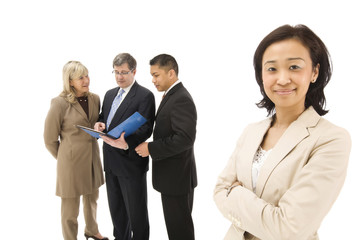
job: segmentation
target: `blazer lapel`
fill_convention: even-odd
[[[160,103],[159,107],[157,111],[156,116],[157,116],[165,104],[168,100],[171,95],[173,94],[179,89],[183,87],[183,85],[181,82],[179,83],[171,89],[170,90],[165,96]]]
[[[120,123],[123,116],[126,111],[126,110],[131,103],[132,102],[132,98],[135,97],[138,85],[136,81],[135,82],[128,93],[125,98],[121,103],[116,112],[110,124],[109,129],[110,130],[115,127]],[[115,98],[116,94],[114,97]],[[112,102],[111,103],[112,105]],[[110,107],[111,109],[111,106]]]
[[[264,136],[268,130],[271,124],[271,118],[269,118],[259,123],[261,124],[257,125],[256,124],[256,128],[252,129],[251,134],[248,135],[243,148],[245,150],[241,157],[243,157],[243,159],[250,159],[250,161],[241,161],[244,165],[239,168],[244,170],[245,171],[241,173],[245,175],[243,179],[243,182],[244,186],[250,189],[252,189],[252,167],[253,161],[252,161],[258,148],[263,140]]]
[[[78,101],[76,103],[72,104],[73,106],[76,110],[77,111],[78,111],[81,116],[87,120],[88,120],[88,118],[85,112]]]
[[[257,182],[256,187],[256,194],[261,197],[265,186],[268,179],[274,169],[287,155],[298,144],[305,138],[310,135],[309,134],[308,128],[316,125],[320,118],[320,117],[315,111],[311,106],[295,121],[291,124],[281,137],[269,155],[261,169]]]
[[[95,102],[93,96],[94,95],[89,94],[88,99],[88,106],[89,116],[88,120],[91,122],[92,122],[93,114],[95,110],[96,107]],[[96,118],[95,122],[97,120]]]

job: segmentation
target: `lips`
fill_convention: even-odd
[[[291,94],[296,90],[294,89],[277,89],[279,90],[275,90],[274,92],[280,95],[287,95]]]

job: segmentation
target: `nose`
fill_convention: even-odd
[[[152,81],[153,84],[154,82],[155,84],[156,80],[153,76]]]
[[[287,72],[289,71],[280,71],[278,75],[277,83],[280,85],[285,85],[290,83],[291,82],[291,78],[289,73]]]

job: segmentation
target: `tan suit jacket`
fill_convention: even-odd
[[[92,128],[98,119],[100,107],[100,101],[98,96],[94,94],[89,94],[88,98],[89,114],[89,119],[78,101],[73,105],[60,96],[52,99],[51,106],[45,121],[44,135],[44,139],[46,147],[49,151],[57,160],[57,172],[56,195],[65,198],[70,198],[77,197],[81,195],[90,194],[104,183],[104,181],[97,140],[73,125],[81,125]]]
[[[295,121],[291,124],[279,140],[262,166],[256,186],[256,194],[252,190],[252,164],[254,156],[265,135],[271,124],[270,118],[258,123],[250,125],[245,129],[226,167],[220,175],[214,191],[214,199],[221,213],[231,221],[232,225],[224,239],[228,240],[243,239],[284,240],[309,240],[318,239],[317,231],[323,219],[330,209],[337,197],[340,191],[345,179],[351,145],[351,140],[347,131],[332,124],[318,115],[311,106]],[[243,187],[235,187],[227,197],[227,188],[237,180],[243,183]]]

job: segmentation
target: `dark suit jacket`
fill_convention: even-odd
[[[155,116],[155,101],[153,93],[140,85],[135,81],[131,89],[119,107],[113,118],[108,130],[109,131],[125,120],[137,111],[148,120],[148,121],[133,134],[129,136],[125,139],[129,146],[129,149],[125,151],[124,150],[112,147],[104,142],[103,145],[104,165],[104,169],[106,172],[110,172],[118,176],[130,177],[133,176],[139,176],[147,171],[149,159],[140,157],[135,151],[135,147],[150,137],[152,133]],[[111,107],[112,103],[118,92],[119,87],[109,90],[105,95],[102,108],[102,111],[99,117],[99,121],[106,123]]]
[[[166,94],[159,107],[157,112],[155,130],[154,128],[153,142],[149,143],[148,148],[153,161],[153,167],[152,172],[154,189],[164,194],[173,195],[181,195],[186,194],[197,185],[196,167],[194,153],[194,144],[196,133],[197,114],[195,105],[191,96],[181,82],[175,86]]]

